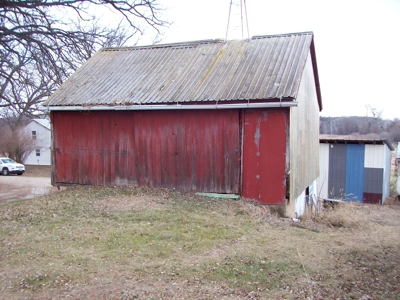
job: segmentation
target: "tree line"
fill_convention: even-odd
[[[320,117],[320,133],[323,134],[346,135],[361,135],[370,138],[382,138],[390,140],[394,145],[400,142],[400,119],[396,118],[393,120],[383,119],[378,116],[369,117],[365,116],[364,117],[358,116],[352,116],[348,117]]]

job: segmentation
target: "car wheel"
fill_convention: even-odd
[[[2,170],[2,174],[5,176],[9,175],[9,172],[7,168],[5,168]]]
[[[18,176],[19,174],[19,176],[23,174],[24,173],[17,173]]]

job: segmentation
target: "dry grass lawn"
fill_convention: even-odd
[[[308,215],[300,222],[279,218],[271,214],[268,207],[242,201],[220,200],[198,197],[193,194],[160,189],[80,187],[68,189],[59,193],[22,202],[0,205],[1,242],[0,247],[0,289],[2,299],[364,299],[400,299],[400,206],[384,206],[348,204],[325,210],[317,216]]]

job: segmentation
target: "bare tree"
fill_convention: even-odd
[[[370,121],[368,125],[369,127],[369,132],[374,133],[380,133],[382,130],[383,125],[382,122],[382,116],[383,110],[379,110],[375,107],[370,105],[366,105],[367,113],[368,115],[368,111],[372,114],[372,118],[369,118]]]
[[[0,141],[1,139],[0,148],[0,153],[4,156],[6,156],[18,162],[23,163],[31,152],[42,147],[40,141],[32,139],[31,135],[25,131],[23,127],[20,127],[16,129],[12,129],[8,127],[3,127],[0,133]]]
[[[0,0],[0,107],[4,116],[10,116],[18,120],[19,116],[30,115],[36,115],[38,105],[54,91],[62,82],[96,51],[102,47],[121,46],[138,33],[142,34],[145,27],[151,27],[159,34],[161,28],[167,24],[162,18],[162,9],[159,5],[157,0],[10,0]],[[105,22],[101,14],[101,9],[106,9],[120,16],[120,20],[115,22]]]

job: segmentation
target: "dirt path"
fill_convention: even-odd
[[[0,176],[0,203],[9,202],[11,201],[28,199],[48,194],[57,191],[56,187],[52,188],[50,177],[30,177],[24,175],[20,176]]]

